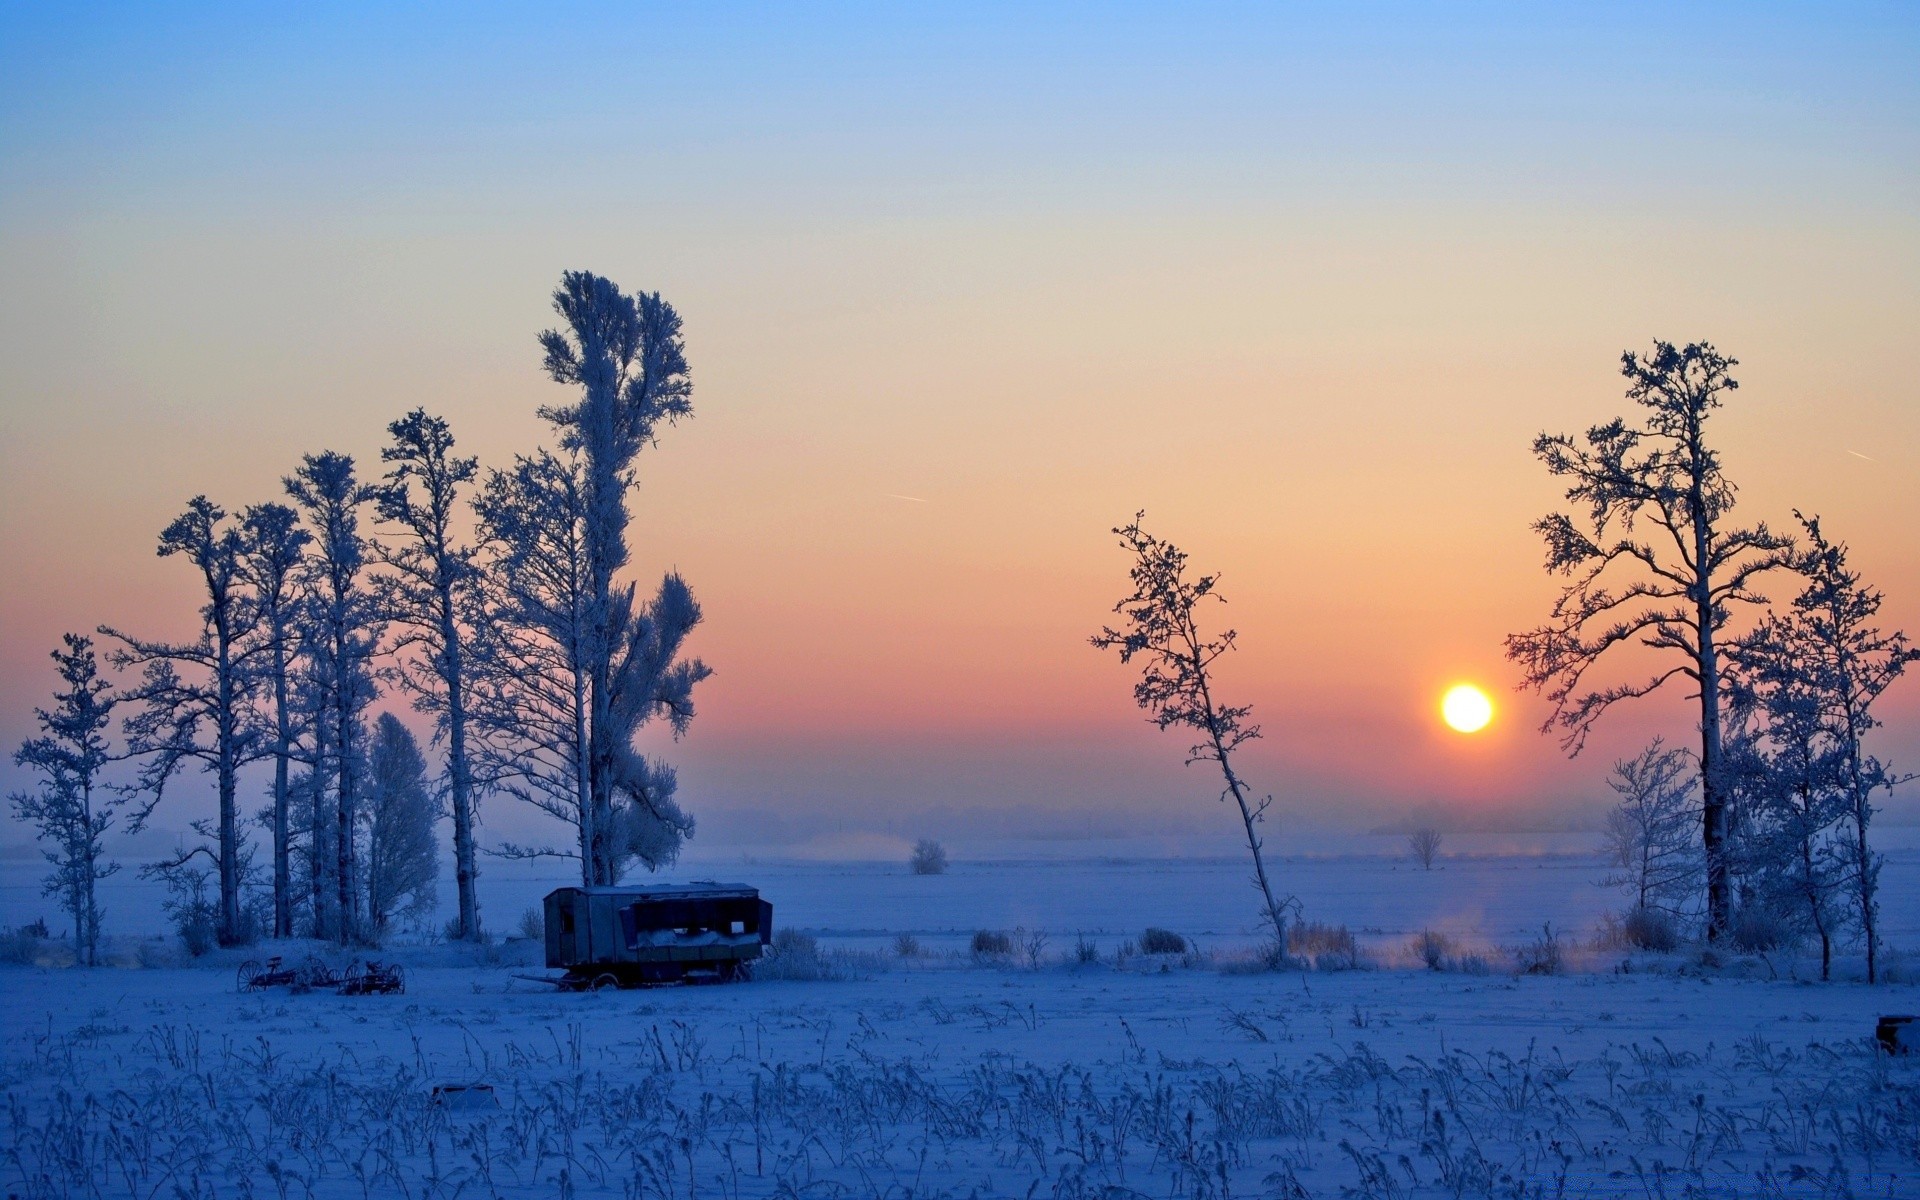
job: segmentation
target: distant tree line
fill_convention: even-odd
[[[1638,423],[1619,417],[1579,436],[1541,434],[1533,450],[1577,508],[1539,520],[1549,572],[1569,578],[1544,626],[1507,638],[1507,654],[1553,705],[1542,731],[1558,730],[1568,754],[1578,755],[1598,719],[1617,702],[1644,697],[1677,680],[1687,687],[1698,713],[1696,750],[1668,749],[1661,740],[1613,769],[1612,786],[1622,799],[1606,830],[1619,882],[1635,897],[1627,926],[1648,940],[1667,941],[1669,924],[1699,911],[1707,939],[1762,949],[1787,938],[1817,941],[1826,977],[1837,938],[1857,935],[1871,982],[1881,973],[1877,886],[1881,861],[1868,838],[1876,800],[1904,780],[1865,748],[1878,698],[1920,655],[1903,633],[1875,627],[1883,597],[1848,566],[1846,546],[1829,539],[1818,520],[1795,512],[1797,535],[1731,521],[1737,494],[1708,432],[1709,419],[1739,385],[1730,372],[1738,364],[1709,345],[1656,342],[1650,355],[1623,354],[1628,398],[1643,410]],[[1596,682],[1603,663],[1630,656],[1635,647],[1655,666],[1627,682]],[[1795,590],[1785,608],[1774,608],[1759,588],[1770,576]]]
[[[685,581],[669,572],[649,596],[621,577],[630,562],[628,501],[640,452],[693,407],[679,316],[657,293],[630,294],[590,272],[566,272],[553,298],[563,326],[539,336],[547,376],[576,390],[572,402],[540,409],[557,442],[491,471],[456,453],[450,424],[418,407],[388,425],[380,475],[366,479],[352,456],[332,450],[306,455],[284,480],[284,496],[231,512],[202,495],[160,533],[157,552],[191,565],[201,593],[198,633],[183,642],[160,641],[101,625],[110,680],[92,638],[68,633],[53,655],[61,687],[14,759],[37,775],[38,787],[9,797],[15,815],[36,827],[53,870],[45,886],[72,919],[82,961],[94,961],[103,920],[94,885],[115,870],[101,850],[109,829],[140,830],[189,770],[211,780],[216,817],[192,823],[199,842],[151,868],[221,945],[301,934],[348,943],[379,938],[397,914],[433,908],[438,818],[449,816],[458,905],[451,936],[480,938],[478,818],[482,798],[501,793],[532,804],[571,828],[560,846],[501,846],[496,854],[576,858],[584,884],[614,883],[636,864],[655,870],[673,861],[695,825],[677,802],[674,769],[636,749],[637,733],[657,718],[678,736],[694,718],[693,691],[710,671],[683,649],[702,613]],[[431,721],[442,764],[432,773],[410,732],[379,703],[402,696]],[[264,805],[250,811],[246,789],[253,765],[271,764]],[[256,868],[254,828],[264,831],[269,866]]]

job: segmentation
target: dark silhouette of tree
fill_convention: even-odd
[[[453,826],[459,938],[469,940],[479,937],[473,782],[468,746],[469,632],[478,607],[477,577],[471,549],[457,544],[455,522],[461,510],[460,492],[478,473],[477,459],[453,456],[454,439],[446,422],[416,409],[387,427],[393,443],[381,452],[383,461],[391,465],[375,502],[380,518],[405,530],[403,543],[379,548],[379,558],[392,572],[382,577],[380,589],[385,615],[403,631],[392,648],[400,658],[393,675],[415,698],[416,710],[434,715],[447,747],[447,779]]]
[[[1126,619],[1122,628],[1105,627],[1090,639],[1095,648],[1117,650],[1123,663],[1143,658],[1143,677],[1134,690],[1135,700],[1158,728],[1180,727],[1197,731],[1203,740],[1191,747],[1186,763],[1211,762],[1217,765],[1226,783],[1220,800],[1233,799],[1241,816],[1267,923],[1273,936],[1272,959],[1281,962],[1286,954],[1286,904],[1275,895],[1263,858],[1263,840],[1257,829],[1273,797],[1255,799],[1232,765],[1232,752],[1261,735],[1259,725],[1245,723],[1252,707],[1224,705],[1215,697],[1211,672],[1216,660],[1234,648],[1237,633],[1230,628],[1211,637],[1201,631],[1197,610],[1207,601],[1225,602],[1217,592],[1218,574],[1186,578],[1187,555],[1172,544],[1153,537],[1141,529],[1142,511],[1129,525],[1112,530],[1135,559],[1130,573],[1134,590],[1112,610]]]
[[[241,769],[261,756],[264,732],[251,707],[259,679],[254,660],[263,647],[254,636],[258,618],[243,565],[245,542],[241,530],[227,523],[225,511],[200,495],[159,535],[159,556],[183,555],[199,572],[206,596],[199,637],[184,643],[142,640],[102,625],[99,632],[122,643],[110,658],[118,669],[141,668],[142,679],[124,698],[142,706],[126,723],[129,753],[148,759],[139,776],[146,803],[133,823],[137,828],[160,800],[170,779],[185,763],[196,762],[217,781],[218,813],[214,839],[219,891],[215,938],[221,946],[236,945],[252,936],[243,924],[241,896],[244,850],[239,819],[238,782]]]
[[[1722,641],[1733,605],[1763,603],[1752,587],[1758,576],[1791,563],[1791,542],[1760,524],[1739,529],[1727,521],[1737,495],[1707,439],[1706,422],[1737,383],[1728,372],[1736,363],[1703,342],[1680,347],[1657,341],[1650,355],[1622,354],[1627,398],[1645,409],[1644,426],[1617,420],[1590,428],[1583,439],[1542,433],[1532,449],[1553,475],[1571,480],[1565,498],[1585,509],[1581,518],[1555,512],[1534,525],[1546,541],[1548,571],[1573,578],[1555,602],[1548,625],[1507,638],[1507,655],[1524,669],[1524,686],[1543,691],[1553,707],[1541,730],[1561,729],[1568,754],[1578,754],[1596,720],[1616,702],[1646,696],[1677,676],[1692,681],[1700,708],[1702,816],[1709,938],[1718,938],[1729,922],[1727,785],[1724,779]],[[1672,664],[1637,683],[1593,686],[1587,678],[1610,650],[1637,643],[1669,656]]]
[[[115,758],[107,735],[116,701],[108,682],[100,677],[91,639],[67,633],[52,654],[62,685],[51,710],[34,709],[41,734],[22,743],[13,756],[16,765],[33,770],[42,777],[39,791],[10,794],[8,802],[16,818],[34,826],[39,839],[53,844],[44,856],[54,866],[42,894],[58,896],[74,923],[76,954],[85,965],[96,965],[103,912],[97,900],[96,882],[115,873],[119,866],[104,861],[101,839],[112,826],[115,801],[102,793],[102,771]]]

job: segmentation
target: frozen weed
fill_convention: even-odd
[[[1100,960],[1100,953],[1097,945],[1083,933],[1077,933],[1071,961],[1080,965],[1090,965],[1097,964]]]
[[[913,934],[903,933],[896,936],[893,943],[893,950],[896,956],[909,959],[919,957],[923,951],[921,944]]]
[[[1541,936],[1527,943],[1510,948],[1518,973],[1529,975],[1560,975],[1564,969],[1564,957],[1559,940],[1549,923],[1543,923]]]

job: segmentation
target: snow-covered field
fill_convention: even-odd
[[[1237,864],[1147,861],[958,865],[951,876],[914,879],[895,867],[757,863],[708,872],[763,885],[786,923],[820,931],[829,979],[565,996],[512,976],[539,966],[524,942],[495,949],[398,948],[411,973],[404,997],[235,992],[231,951],[189,967],[96,970],[0,966],[7,1112],[0,1185],[23,1196],[1304,1196],[1920,1196],[1920,1060],[1880,1055],[1870,1041],[1877,1015],[1920,1012],[1920,987],[1804,984],[1805,961],[1636,957],[1587,949],[1592,915],[1609,901],[1580,857],[1485,856],[1428,873],[1380,856],[1294,865],[1298,891],[1326,870],[1328,888],[1306,915],[1378,931],[1363,940],[1374,963],[1410,962],[1408,934],[1444,927],[1489,973],[1396,968],[1245,973],[1247,892]],[[1565,932],[1573,974],[1516,976],[1506,950],[1549,920]],[[972,928],[1046,929],[1040,961],[975,962],[958,947]],[[1916,864],[1902,851],[1886,874],[1893,943],[1914,945]],[[1113,949],[1151,923],[1199,936],[1200,955],[1115,959]],[[435,1086],[490,1084],[492,1101],[436,1104]],[[1103,960],[1069,964],[1077,930],[1087,932]],[[897,934],[914,933],[927,953],[903,960],[890,947]]]

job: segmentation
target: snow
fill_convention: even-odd
[[[1404,935],[1456,910],[1458,938],[1485,953],[1486,975],[1412,968],[1252,973],[1241,950],[1254,897],[1231,860],[957,864],[948,876],[912,877],[902,865],[734,864],[719,873],[763,887],[781,922],[820,930],[829,977],[566,995],[513,976],[539,972],[536,946],[391,948],[410,972],[404,997],[235,992],[235,950],[186,966],[117,970],[0,966],[6,1014],[0,1068],[10,1103],[0,1185],[20,1195],[340,1196],[1269,1195],[1818,1196],[1920,1195],[1920,1060],[1884,1056],[1871,1042],[1878,1015],[1920,1012],[1920,986],[1805,983],[1805,960],[1625,956],[1586,949],[1583,913],[1610,902],[1581,858],[1489,856],[1429,871],[1379,856],[1294,863],[1296,880],[1341,880],[1307,915],[1380,930],[1365,939],[1374,962],[1409,962]],[[956,948],[973,928],[1024,925],[1050,931],[1042,965],[976,961]],[[1565,917],[1573,975],[1516,976],[1502,947]],[[1199,935],[1199,955],[1114,959],[1113,948],[1151,923]],[[1888,915],[1910,947],[1914,893],[1889,887]],[[1067,964],[1078,926],[1102,947],[1100,964]],[[914,932],[930,953],[904,960],[886,951],[897,933]],[[458,1098],[436,1105],[434,1088],[476,1087]]]

